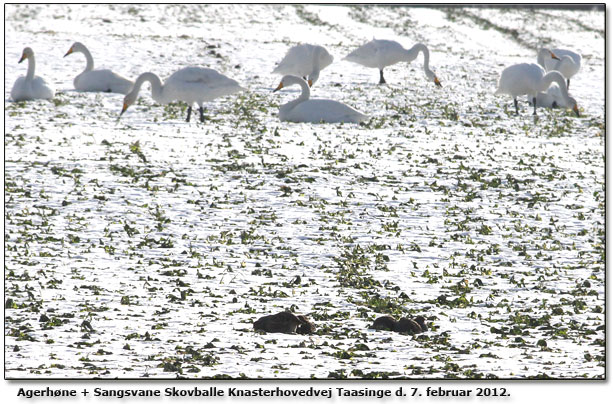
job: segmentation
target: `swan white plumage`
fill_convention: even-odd
[[[523,63],[510,66],[504,69],[501,74],[495,94],[510,94],[513,98],[517,115],[518,113],[518,106],[517,97],[521,95],[527,95],[532,99],[534,106],[534,115],[536,115],[536,99],[538,93],[547,91],[550,85],[554,82],[558,84],[565,105],[572,109],[579,116],[578,108],[575,99],[569,96],[564,78],[558,71],[552,71],[545,74],[544,70],[538,65],[533,63]]]
[[[562,96],[562,91],[557,83],[552,83],[546,92],[538,92],[536,99],[536,103],[537,107],[552,108],[566,108],[571,109],[574,107],[567,102],[570,101]],[[533,100],[529,95],[527,100],[532,106]]]
[[[547,71],[559,71],[567,80],[567,88],[569,88],[570,82],[570,78],[574,76],[579,71],[581,66],[582,56],[575,52],[563,49],[553,49],[549,52],[553,53],[549,55],[545,52],[544,58],[541,53],[543,49],[540,49],[537,55],[537,63],[543,67]]]
[[[284,58],[277,66],[272,73],[283,75],[293,75],[306,78],[311,87],[319,78],[320,71],[331,64],[334,58],[328,52],[324,47],[318,45],[304,44],[300,44],[290,48]]]
[[[423,66],[426,77],[430,80],[434,82],[437,86],[441,86],[439,80],[429,67],[429,51],[426,45],[419,43],[407,50],[402,45],[395,41],[387,40],[378,40],[374,39],[356,49],[343,59],[371,68],[378,68],[380,72],[380,79],[379,84],[386,84],[383,74],[383,69],[388,66],[401,62],[411,62],[417,58],[419,52],[423,52],[424,62]]]
[[[123,108],[120,117],[136,100],[141,87],[145,81],[151,82],[152,99],[161,104],[167,104],[173,101],[182,101],[188,104],[187,117],[186,121],[189,123],[193,104],[198,104],[200,113],[200,121],[204,122],[203,102],[213,100],[219,97],[232,94],[245,89],[234,80],[212,69],[195,67],[187,67],[174,72],[162,85],[159,77],[153,73],[148,72],[142,74],[137,78],[131,91],[124,98]]]
[[[94,70],[94,63],[92,55],[86,47],[81,42],[75,42],[64,56],[65,57],[74,53],[83,53],[86,59],[86,66],[83,72],[76,76],[73,82],[75,89],[79,91],[96,92],[110,92],[124,94],[129,93],[133,85],[133,82],[107,69],[100,69]]]
[[[55,93],[54,89],[49,86],[44,79],[38,76],[35,76],[35,64],[34,51],[29,47],[25,47],[18,63],[20,63],[28,58],[28,67],[26,76],[19,77],[14,84],[11,91],[11,98],[15,101],[21,101],[39,99],[52,99]]]
[[[344,104],[337,101],[326,99],[310,99],[310,90],[306,81],[299,77],[291,75],[286,75],[282,79],[278,87],[273,92],[298,83],[302,89],[301,95],[296,99],[285,104],[280,107],[279,115],[280,121],[318,123],[358,123],[368,119],[368,116]]]

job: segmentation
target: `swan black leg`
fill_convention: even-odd
[[[204,115],[204,109],[201,105],[199,108],[200,116],[200,121],[202,124],[205,120]]]
[[[567,91],[569,89],[570,83],[570,79],[567,79]]]
[[[191,112],[192,112],[192,108],[193,107],[189,106],[187,112],[187,117],[186,122],[190,122]]]
[[[516,111],[516,115],[518,115],[518,103],[517,98],[514,98],[514,103]]]
[[[380,79],[379,84],[386,84],[386,82],[383,75],[383,69],[380,69]]]
[[[533,115],[537,115],[536,108],[536,97],[533,97],[533,101],[534,109]]]

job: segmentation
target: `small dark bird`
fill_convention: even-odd
[[[426,326],[424,317],[419,316],[414,319],[410,319],[405,317],[401,318],[396,324],[394,331],[401,333],[406,333],[411,335],[423,332],[427,330],[427,326]]]
[[[299,325],[296,331],[299,334],[311,334],[315,332],[315,325],[308,320],[305,315],[297,315],[297,317],[302,323],[303,324]]]
[[[413,319],[411,319],[404,317],[397,321],[391,316],[383,316],[376,319],[373,324],[369,328],[373,329],[393,331],[401,333],[406,333],[411,335],[427,331],[428,329],[423,316],[418,316]]]
[[[397,322],[392,316],[384,316],[377,318],[374,322],[369,328],[379,330],[383,330],[394,331],[396,326]]]
[[[273,315],[264,316],[258,319],[254,324],[254,329],[274,333],[292,333],[309,334],[314,331],[314,325],[307,320],[305,316],[301,315],[297,316],[289,312],[284,311]]]
[[[428,328],[426,324],[425,319],[423,316],[417,316],[416,318],[415,316],[415,321],[419,324],[422,330],[422,332],[424,332],[428,330]]]

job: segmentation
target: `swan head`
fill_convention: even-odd
[[[572,97],[569,97],[569,102],[570,100],[571,105],[573,105],[572,109],[578,117],[580,117],[580,115],[578,107],[576,100]]]
[[[138,93],[136,92],[129,92],[124,98],[124,100],[122,110],[119,116],[120,117],[124,114],[129,107],[135,102],[138,95]]]
[[[308,83],[303,79],[299,77],[291,75],[285,75],[277,87],[273,92],[279,91],[280,90],[285,87],[292,86],[290,85],[304,83],[308,85]]]
[[[274,89],[273,92],[276,92],[282,89],[284,86],[283,80],[282,80],[277,87],[277,88]]]
[[[130,104],[129,104],[124,101],[122,109],[119,115],[119,118],[118,119],[123,115],[128,108]]]
[[[560,59],[554,52],[547,48],[541,48],[539,51],[539,55],[543,55],[551,58],[556,60],[560,60]]]
[[[546,48],[541,48],[538,50],[537,57],[537,63],[543,67],[545,67],[544,65],[546,56],[547,57],[551,57],[549,58],[556,60],[560,60],[560,58],[553,52],[550,49]]]
[[[308,76],[307,81],[309,87],[312,87],[314,83],[318,80],[320,72],[319,70],[315,70],[313,73]]]
[[[427,70],[426,73],[427,78],[431,81],[433,81],[436,86],[438,87],[442,87],[442,85],[437,77],[431,70]]]
[[[23,62],[26,59],[33,57],[34,54],[32,49],[30,47],[26,47],[23,51],[20,60],[17,62],[19,63]]]
[[[64,56],[65,57],[75,52],[77,52],[81,51],[82,48],[84,48],[83,44],[79,42],[75,42]]]

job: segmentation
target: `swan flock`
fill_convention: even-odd
[[[204,122],[204,103],[245,90],[238,82],[210,68],[196,67],[185,67],[174,72],[163,83],[158,75],[151,72],[141,73],[134,82],[108,69],[95,69],[93,57],[86,45],[75,41],[64,56],[80,53],[85,57],[86,67],[72,80],[75,90],[83,92],[105,92],[123,94],[124,98],[120,117],[134,104],[144,83],[150,83],[152,99],[161,105],[177,101],[186,103],[188,107],[186,121],[190,121],[193,105],[198,105],[200,122]],[[323,46],[308,44],[299,44],[291,47],[271,73],[283,76],[279,85],[274,92],[293,85],[301,86],[301,95],[297,98],[279,107],[279,120],[290,122],[327,123],[359,123],[369,119],[367,115],[339,101],[327,99],[310,98],[311,88],[318,80],[322,71],[333,63],[334,58]],[[505,68],[500,75],[495,95],[507,94],[512,97],[516,114],[520,114],[517,96],[526,95],[536,114],[537,107],[572,109],[579,116],[577,101],[569,94],[570,79],[577,74],[581,65],[581,55],[570,50],[541,48],[537,53],[537,63],[520,63]],[[437,87],[442,87],[441,82],[430,66],[430,50],[424,43],[418,43],[406,49],[397,41],[373,39],[347,54],[342,60],[379,70],[379,85],[385,85],[384,69],[401,62],[411,63],[421,54],[423,58],[423,69],[426,79]],[[22,101],[53,98],[55,91],[43,78],[35,75],[35,60],[33,50],[26,46],[18,63],[28,59],[27,74],[16,79],[11,92],[11,98],[15,101]]]

